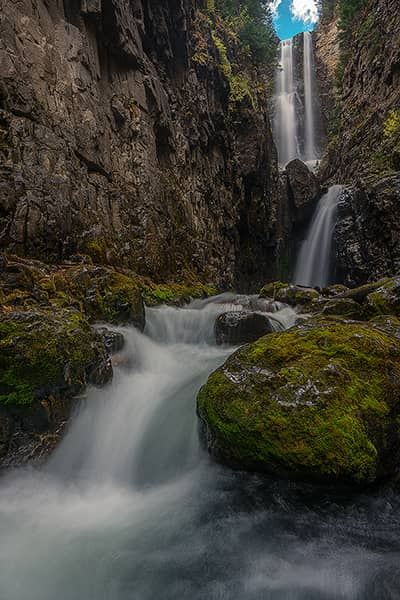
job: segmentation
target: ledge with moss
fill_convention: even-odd
[[[349,322],[318,317],[283,333],[272,334],[240,349],[212,374],[198,395],[198,413],[203,423],[209,449],[219,460],[240,468],[274,473],[289,478],[328,483],[336,482],[360,486],[398,475],[400,468],[400,349],[398,340],[384,324],[379,325]]]

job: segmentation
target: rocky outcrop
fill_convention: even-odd
[[[83,315],[77,310],[54,308],[35,308],[23,310],[4,310],[0,314],[0,462],[5,466],[11,463],[15,465],[31,458],[37,458],[56,442],[70,413],[73,399],[89,383],[101,386],[112,378],[112,369],[110,359],[101,336],[92,329]]]
[[[247,286],[250,278],[272,276],[277,264],[279,184],[275,153],[268,118],[263,74],[250,69],[247,89],[239,78],[229,83],[224,51],[215,42],[223,36],[213,15],[204,13],[204,1],[113,0],[109,2],[53,2],[28,0],[17,3],[2,2],[0,25],[0,217],[2,246],[15,253],[60,263],[78,251],[90,254],[95,262],[129,267],[156,280],[182,279],[188,272],[208,281],[229,285],[236,280]],[[242,85],[233,99],[229,91],[231,85]]]
[[[400,173],[382,179],[375,183],[371,182],[362,182],[357,186],[345,191],[338,209],[338,221],[334,232],[336,252],[336,280],[353,286],[400,272],[400,226],[397,216],[397,212],[400,199]]]
[[[215,325],[215,333],[217,344],[226,344],[237,345],[254,341],[264,335],[273,331],[271,323],[267,315],[257,312],[233,311],[224,313],[217,318]]]
[[[219,460],[240,468],[274,473],[281,477],[329,483],[364,485],[383,479],[397,477],[400,469],[400,430],[399,425],[400,403],[400,356],[396,323],[365,324],[318,318],[308,321],[286,332],[266,336],[238,351],[212,374],[198,395],[198,411],[203,424],[203,432],[209,451]]]
[[[294,159],[287,164],[285,168],[285,174],[287,179],[288,195],[293,204],[294,209],[292,212],[292,217],[295,225],[299,226],[310,220],[317,201],[321,193],[321,189],[318,181],[316,177],[310,170],[305,163],[298,159]]]

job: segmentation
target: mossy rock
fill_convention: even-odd
[[[282,289],[288,288],[288,284],[280,281],[275,281],[277,282],[272,282],[268,283],[262,287],[258,295],[262,298],[269,298],[274,299],[276,298],[276,294]]]
[[[295,306],[299,305],[304,306],[313,304],[318,302],[321,298],[321,296],[318,291],[312,288],[308,288],[291,284],[278,290],[275,299],[280,302]]]
[[[103,384],[112,376],[111,365],[101,337],[93,331],[86,319],[79,312],[72,310],[35,309],[24,311],[15,311],[0,313],[0,405],[31,405],[50,396],[72,396],[82,390],[88,382]]]
[[[349,298],[354,300],[360,303],[364,302],[368,295],[373,292],[379,288],[384,284],[390,281],[390,278],[385,278],[376,282],[368,283],[358,287],[349,290],[343,293],[342,297]]]
[[[322,310],[322,315],[337,315],[349,318],[349,319],[362,320],[366,318],[366,312],[360,304],[353,300],[349,298],[334,298],[325,303]]]
[[[198,395],[198,413],[204,425],[209,449],[219,460],[240,468],[274,473],[289,478],[320,482],[363,485],[398,474],[400,465],[400,346],[397,339],[387,331],[374,324],[347,322],[319,317],[282,333],[270,334],[240,349],[212,374]]]
[[[143,279],[142,288],[143,297],[146,305],[151,306],[156,306],[162,304],[167,304],[182,305],[189,302],[193,299],[200,298],[205,298],[217,294],[217,289],[213,286],[204,284],[201,282],[195,281],[187,283],[179,283],[173,282],[156,284],[147,278]]]
[[[400,277],[394,277],[367,295],[366,300],[366,306],[370,313],[380,315],[386,315],[390,314],[395,315],[400,315]]]
[[[342,295],[349,291],[349,289],[347,286],[340,284],[334,284],[322,289],[322,295],[329,297],[335,297],[339,295]]]

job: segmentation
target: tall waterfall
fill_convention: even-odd
[[[303,35],[304,45],[303,63],[304,81],[304,102],[305,124],[304,157],[305,161],[312,161],[318,158],[316,146],[315,133],[315,120],[314,109],[315,87],[314,60],[311,34],[305,31]]]
[[[297,60],[299,42],[294,38],[280,42],[280,58],[275,80],[274,137],[278,152],[279,165],[284,166],[295,157],[307,162],[316,161],[319,157],[319,144],[317,139],[318,111],[318,93],[314,69],[314,61],[312,35],[306,31],[303,35],[303,64]]]
[[[293,39],[280,42],[280,66],[277,71],[276,80],[276,104],[274,124],[275,140],[278,151],[279,162],[283,165],[299,155],[297,132],[296,103],[296,89],[293,64]]]
[[[301,285],[308,286],[316,286],[323,287],[330,283],[332,260],[333,233],[337,208],[344,186],[336,185],[331,187],[328,191],[319,201],[306,238],[302,244],[295,271],[294,282]]]

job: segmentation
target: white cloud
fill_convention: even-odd
[[[272,0],[269,4],[270,9],[273,16],[275,19],[278,15],[278,9],[282,2],[282,0]]]
[[[318,20],[318,11],[315,0],[292,0],[290,7],[291,13],[294,19],[302,21],[306,23],[310,23],[315,24]]]

